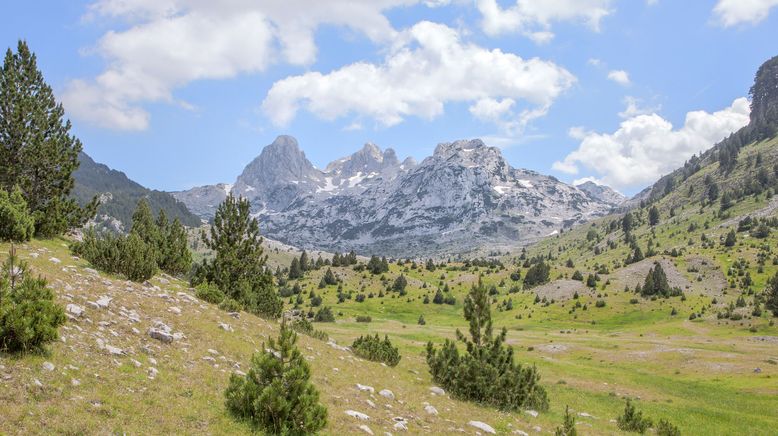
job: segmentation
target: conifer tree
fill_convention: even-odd
[[[327,420],[327,409],[319,401],[319,393],[310,381],[311,372],[309,364],[296,346],[297,334],[282,321],[278,340],[271,339],[268,347],[262,346],[263,352],[253,355],[252,365],[245,377],[232,374],[225,395],[227,408],[235,417],[248,421],[258,429],[268,434],[289,435],[313,435],[326,426]]]
[[[660,219],[660,214],[658,209],[656,206],[652,206],[650,210],[649,211],[649,225],[654,226],[658,224]]]
[[[20,189],[17,186],[10,194],[0,187],[0,241],[10,241],[23,242],[28,240],[34,235],[34,219],[30,214],[26,202]]]
[[[33,277],[27,269],[27,265],[19,260],[14,247],[12,246],[0,272],[0,351],[17,352],[36,351],[42,349],[45,344],[54,341],[58,338],[58,327],[65,323],[65,314],[63,308],[56,303],[53,291],[48,287],[45,279]]]
[[[267,258],[264,254],[257,219],[250,216],[250,202],[243,198],[237,198],[230,194],[217,208],[209,236],[204,231],[201,237],[205,246],[215,252],[214,260],[204,260],[201,269],[206,280],[214,284],[229,298],[240,302],[246,310],[275,319],[280,316],[283,304],[274,289],[272,275],[265,267]]]
[[[577,431],[575,427],[575,418],[570,414],[569,410],[569,406],[566,406],[564,419],[562,427],[558,427],[555,431],[555,436],[577,436]]]
[[[300,256],[300,260],[299,261],[301,270],[304,271],[308,271],[312,269],[310,263],[309,258],[307,253],[304,249]]]
[[[81,142],[69,133],[71,128],[70,121],[64,121],[64,108],[55,100],[53,90],[45,81],[37,65],[36,57],[29,49],[25,41],[19,41],[16,54],[7,49],[0,77],[0,188],[10,192],[18,185],[35,220],[36,236],[48,237],[63,233],[69,228],[83,225],[96,212],[97,202],[96,198],[87,209],[81,209],[69,195],[74,185],[73,173],[78,167],[78,155],[82,148]]]
[[[513,348],[504,344],[508,330],[503,329],[499,335],[493,335],[489,298],[483,282],[479,279],[478,285],[473,286],[464,303],[464,316],[469,322],[469,339],[457,329],[457,339],[466,345],[466,354],[460,355],[455,343],[447,339],[439,351],[429,342],[427,346],[427,360],[433,380],[443,386],[457,397],[506,410],[517,410],[523,408],[548,409],[548,398],[545,390],[539,383],[540,377],[535,367],[527,367],[514,363]]]
[[[774,317],[778,317],[778,273],[777,273],[768,281],[767,286],[764,292],[765,296],[765,307],[772,312]]]
[[[138,202],[132,218],[132,225],[130,231],[131,234],[136,234],[145,243],[158,249],[161,244],[160,232],[154,219],[151,209],[147,200],[143,198]],[[167,224],[165,217],[165,226]]]
[[[733,228],[727,235],[723,244],[727,247],[732,247],[736,244],[737,238],[737,237],[735,232]]]
[[[291,262],[288,274],[288,277],[290,280],[302,278],[303,276],[303,272],[300,266],[299,258],[294,257]]]
[[[189,249],[188,237],[185,229],[178,218],[176,217],[170,225],[166,229],[164,236],[165,243],[162,249],[162,257],[159,265],[161,269],[172,275],[183,275],[190,271],[192,264],[192,255]],[[160,216],[163,216],[164,211],[160,211]]]

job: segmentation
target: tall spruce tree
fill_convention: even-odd
[[[21,189],[29,208],[35,219],[36,236],[48,237],[63,233],[69,228],[82,225],[95,214],[97,203],[96,199],[84,210],[69,196],[74,184],[73,173],[78,167],[78,155],[82,148],[81,142],[74,136],[70,135],[71,123],[64,120],[64,109],[55,99],[52,89],[45,81],[37,65],[36,57],[29,49],[25,41],[19,41],[16,54],[7,49],[0,77],[0,188],[10,192],[17,186]]]
[[[243,198],[237,198],[230,194],[217,208],[209,235],[202,233],[202,239],[206,247],[216,252],[212,261],[204,260],[201,269],[207,281],[217,286],[225,295],[241,303],[246,310],[272,318],[279,317],[284,306],[274,289],[272,275],[265,267],[267,258],[264,254],[258,221],[250,215],[250,202]]]

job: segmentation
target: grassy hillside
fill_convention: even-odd
[[[353,267],[331,268],[340,283],[319,288],[326,267],[308,272],[302,279],[283,283],[281,287],[301,286],[299,309],[307,313],[329,305],[336,314],[336,323],[314,323],[340,346],[301,335],[299,345],[312,367],[313,379],[330,414],[325,434],[359,434],[366,425],[373,433],[403,433],[394,427],[399,417],[407,421],[408,434],[476,434],[477,429],[468,425],[471,420],[486,422],[501,434],[550,432],[561,423],[566,404],[575,413],[580,434],[619,434],[615,421],[628,397],[653,420],[669,419],[685,434],[772,434],[778,422],[778,328],[768,310],[754,316],[754,303],[769,277],[778,272],[778,229],[761,239],[742,228],[733,247],[723,245],[724,236],[746,216],[775,218],[778,202],[769,188],[756,195],[743,195],[723,212],[719,200],[711,203],[703,193],[707,175],[726,190],[750,178],[750,174],[778,164],[778,139],[745,146],[731,171],[721,171],[716,162],[706,164],[655,203],[634,211],[633,241],[647,254],[650,242],[656,254],[636,263],[625,264],[632,251],[620,226],[622,215],[611,216],[547,239],[529,249],[482,266],[452,262],[430,272],[423,263],[391,262],[388,272],[376,275]],[[85,315],[70,320],[61,330],[61,341],[51,346],[49,355],[0,356],[0,403],[4,404],[0,434],[190,433],[223,434],[250,433],[250,429],[227,416],[222,396],[231,372],[246,370],[251,356],[267,338],[277,335],[278,325],[241,312],[239,319],[195,298],[186,284],[170,277],[157,277],[147,286],[96,273],[85,261],[70,257],[66,240],[34,241],[18,248],[35,272],[48,277],[61,303],[85,307]],[[423,353],[427,341],[439,343],[467,327],[462,315],[463,297],[480,276],[493,291],[492,313],[496,328],[506,328],[518,362],[537,365],[552,406],[547,414],[506,413],[434,394]],[[357,358],[343,347],[365,333],[387,334],[399,348],[403,359],[393,368]],[[662,264],[671,285],[683,290],[684,297],[645,299],[633,291],[657,261]],[[530,260],[541,256],[551,265],[550,283],[524,290],[515,273],[526,276]],[[159,343],[145,333],[159,321],[184,335],[170,344]],[[297,253],[282,247],[269,249],[276,265],[287,263]],[[455,304],[433,304],[436,291],[447,286]],[[600,276],[594,287],[572,278],[575,271]],[[407,278],[406,296],[388,289],[400,274]],[[648,224],[649,206],[657,206],[660,217],[655,227]],[[106,309],[92,306],[102,295],[112,298]],[[363,422],[346,414],[351,409],[371,417]],[[298,295],[283,298],[288,310],[297,304]],[[394,400],[376,393],[384,388],[393,391]],[[311,293],[322,298],[321,306],[312,307]],[[356,323],[356,316],[371,316],[372,323]],[[359,390],[357,384],[374,387],[375,393]],[[422,314],[427,325],[416,323]],[[438,414],[424,410],[430,404]]]

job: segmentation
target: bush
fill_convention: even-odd
[[[225,295],[214,285],[206,282],[207,283],[202,283],[195,288],[195,293],[196,297],[210,303],[219,305],[225,299]]]
[[[680,436],[681,433],[677,426],[673,425],[673,424],[666,420],[662,419],[658,423],[656,427],[656,432],[657,436]]]
[[[629,399],[627,399],[623,415],[617,418],[617,425],[620,430],[624,431],[641,433],[642,435],[652,425],[651,420],[642,416],[642,411],[637,411]]]
[[[387,335],[382,342],[377,334],[374,336],[361,336],[353,342],[351,347],[354,354],[365,359],[378,362],[383,362],[392,367],[397,365],[401,358],[398,348],[393,347]]]
[[[17,186],[10,194],[4,190],[0,188],[0,240],[20,242],[28,241],[33,235],[35,230],[35,222],[33,217],[30,213],[23,195],[20,189]]]
[[[361,323],[370,323],[372,320],[373,319],[369,316],[358,315],[357,317],[356,315],[356,322]]]
[[[461,332],[457,331],[457,339],[466,345],[467,354],[461,355],[455,343],[447,339],[440,349],[436,349],[430,341],[427,345],[427,360],[433,380],[451,392],[455,397],[497,407],[503,410],[513,411],[525,408],[531,408],[544,411],[548,409],[548,398],[545,390],[539,383],[540,377],[535,367],[523,366],[514,362],[513,349],[504,344],[507,332],[504,328],[498,336],[493,336],[489,299],[483,283],[480,279],[478,285],[472,288],[464,303],[464,317],[470,324],[470,339],[466,338]]]
[[[334,315],[330,307],[323,307],[317,311],[314,318],[314,321],[319,322],[334,322],[335,320]]]
[[[242,305],[234,299],[226,298],[219,304],[218,308],[227,312],[238,312],[242,309]]]
[[[525,276],[524,281],[524,289],[530,289],[536,286],[544,284],[548,282],[550,277],[550,266],[542,261],[530,267]]]
[[[423,315],[423,314],[419,316],[417,323],[419,325],[426,325],[426,321]]]
[[[237,418],[248,421],[255,427],[269,434],[281,434],[300,435],[313,434],[325,427],[327,420],[327,408],[319,403],[319,393],[310,381],[310,367],[296,346],[297,335],[282,322],[278,343],[271,338],[268,350],[253,356],[252,365],[245,378],[232,373],[225,395],[227,409]]]
[[[40,351],[45,344],[57,340],[58,336],[58,327],[65,323],[65,314],[63,308],[55,302],[54,293],[47,286],[47,282],[42,278],[35,278],[28,274],[26,264],[19,262],[12,246],[0,277],[0,350],[11,352]]]
[[[155,248],[142,240],[138,235],[133,233],[128,236],[113,236],[109,234],[99,236],[91,229],[84,233],[82,241],[71,244],[71,250],[74,254],[87,260],[96,268],[107,273],[120,274],[132,281],[140,282],[150,279],[156,271],[157,265],[155,260],[156,252]]]
[[[596,307],[598,308],[602,308],[606,306],[606,302],[604,300],[600,299],[598,299],[595,304]]]
[[[296,331],[304,334],[311,337],[324,341],[328,340],[328,336],[325,332],[315,329],[312,324],[307,319],[302,318],[295,321],[291,324],[291,328]]]

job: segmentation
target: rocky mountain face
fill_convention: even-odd
[[[307,159],[294,138],[282,135],[263,150],[261,154],[244,169],[232,188],[233,194],[248,198],[266,236],[302,248],[346,251],[353,249],[362,254],[384,254],[394,256],[427,256],[461,253],[481,248],[505,249],[522,245],[609,212],[623,197],[608,188],[596,186],[574,187],[533,171],[513,168],[506,162],[498,148],[486,146],[481,140],[466,140],[438,145],[433,155],[418,164],[411,159],[400,162],[393,149],[382,150],[374,144],[367,143],[360,151],[331,163],[323,170],[316,169]],[[227,191],[218,187],[202,187],[172,194],[203,217],[212,218],[213,204]]]
[[[589,195],[593,200],[603,202],[612,206],[617,207],[623,204],[627,199],[624,195],[605,185],[600,185],[590,181],[582,183],[575,186]]]

